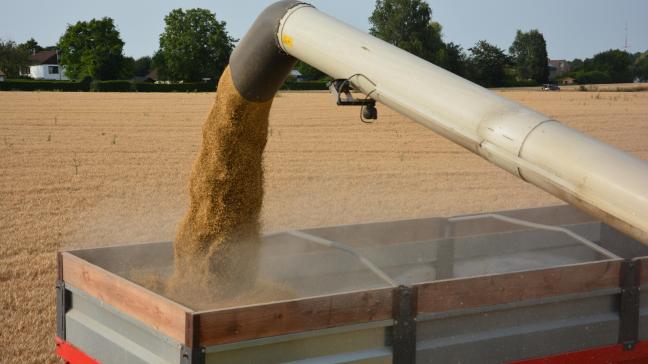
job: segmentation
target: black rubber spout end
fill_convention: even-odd
[[[289,75],[297,60],[283,51],[280,46],[277,35],[281,21],[290,9],[304,3],[296,0],[282,0],[271,5],[262,12],[230,56],[230,68],[234,85],[241,95],[249,101],[258,102],[264,102],[272,99]]]

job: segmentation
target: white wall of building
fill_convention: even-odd
[[[65,74],[65,67],[54,64],[46,64],[40,65],[30,66],[30,72],[29,76],[34,79],[57,80],[68,80]]]

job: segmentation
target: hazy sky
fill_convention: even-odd
[[[428,0],[433,10],[433,18],[444,26],[444,40],[456,42],[467,49],[480,39],[485,39],[505,49],[512,43],[516,29],[526,30],[538,28],[546,37],[550,59],[560,59],[585,58],[601,51],[613,48],[623,48],[625,40],[625,27],[627,21],[630,47],[631,52],[648,51],[648,0],[496,0],[484,1],[472,0]],[[163,17],[173,8],[205,7],[216,13],[219,20],[225,20],[232,36],[240,38],[263,8],[273,0],[111,0],[107,1],[87,0],[62,0],[55,3],[42,0],[21,1],[15,0],[2,0],[3,17],[0,21],[0,38],[23,42],[32,36],[43,46],[54,45],[65,30],[67,24],[98,17],[108,16],[114,18],[125,43],[125,55],[137,57],[151,54],[157,49],[159,35],[163,29]],[[368,19],[376,0],[311,0],[313,5],[363,30],[369,30]]]

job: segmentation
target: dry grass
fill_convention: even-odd
[[[54,318],[55,250],[85,244],[107,244],[167,240],[173,237],[177,224],[187,205],[187,179],[201,136],[201,125],[213,101],[214,94],[124,94],[0,93],[0,323],[0,362],[40,363],[57,362],[53,356]],[[270,120],[270,134],[266,157],[266,194],[263,214],[264,230],[451,214],[555,204],[559,201],[493,167],[486,162],[381,106],[381,118],[374,126],[359,123],[357,109],[336,108],[327,94],[289,93],[277,99]],[[648,160],[648,93],[550,93],[515,91],[504,94],[561,120],[570,125]]]

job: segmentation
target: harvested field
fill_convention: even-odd
[[[214,94],[0,93],[0,323],[0,363],[54,363],[54,288],[56,273],[55,250],[68,247],[171,240],[188,203],[187,180],[202,137],[200,128],[213,102]],[[265,200],[262,215],[264,231],[315,226],[539,206],[560,203],[556,199],[515,178],[388,109],[379,106],[380,120],[371,126],[360,123],[358,108],[337,108],[329,95],[320,93],[288,93],[276,99],[270,118],[269,139],[265,157],[266,179]],[[502,93],[598,138],[648,160],[648,93],[615,93],[514,91]]]
[[[603,92],[627,92],[648,91],[648,83],[624,83],[622,84],[598,84],[582,86],[576,85],[561,86],[562,90],[578,91]]]
[[[618,84],[601,84],[579,85],[558,85],[562,91],[575,91],[598,92],[639,92],[648,91],[648,83],[622,83]],[[499,90],[506,92],[517,90],[526,91],[536,91],[540,90],[541,86],[534,86],[532,87],[526,87],[504,88]]]

